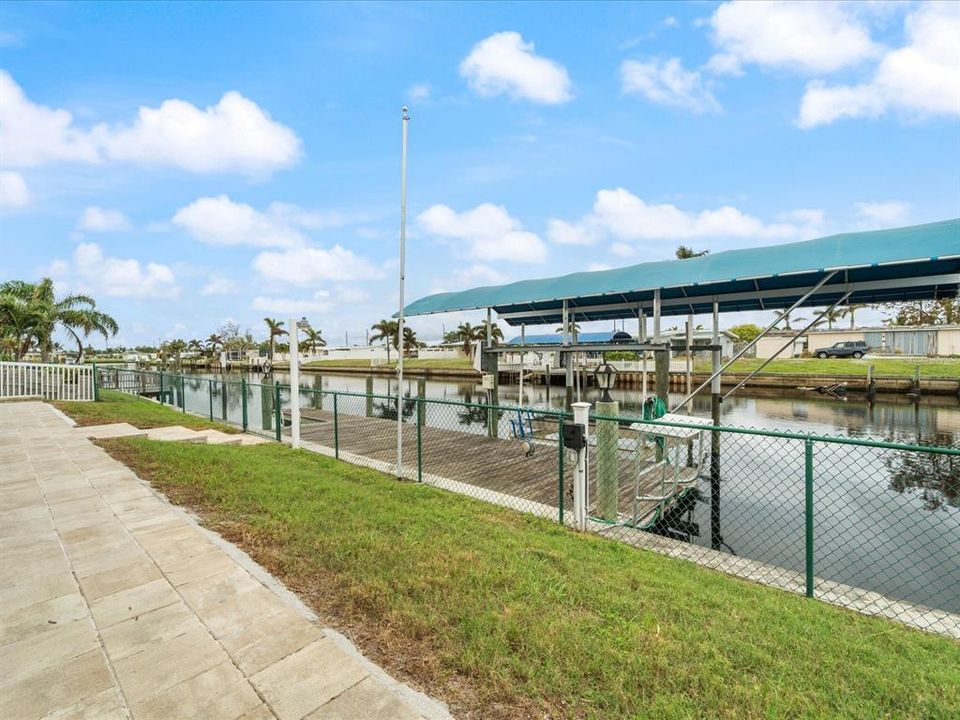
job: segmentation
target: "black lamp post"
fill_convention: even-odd
[[[595,369],[594,374],[597,386],[603,390],[601,401],[606,402],[613,402],[609,392],[614,386],[616,381],[617,371],[615,367],[605,360]]]

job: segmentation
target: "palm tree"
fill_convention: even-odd
[[[708,250],[696,251],[689,247],[684,245],[680,245],[675,252],[677,259],[688,259],[705,256],[711,252]]]
[[[404,352],[406,356],[411,348],[425,347],[425,343],[420,342],[417,338],[416,333],[409,325],[404,325]]]
[[[311,353],[315,353],[317,347],[323,347],[327,344],[325,340],[322,336],[322,332],[311,327],[307,327],[304,332],[306,338],[301,342],[301,346],[307,348]]]
[[[94,333],[101,335],[105,341],[112,335],[116,335],[119,328],[115,320],[110,316],[91,307],[67,312],[61,322],[62,326],[72,335],[78,346],[77,364],[83,363],[84,348],[83,343],[78,331],[83,333],[84,340]]]
[[[844,317],[844,310],[840,308],[835,308],[824,310],[823,319],[816,324],[820,325],[825,321],[828,325],[828,329],[833,329],[833,323]]]
[[[205,342],[207,351],[210,353],[211,357],[215,354],[218,348],[223,346],[224,342],[223,337],[216,333],[212,333]]]
[[[568,331],[570,334],[572,340],[576,342],[579,336],[581,328],[579,324],[575,322],[571,321],[568,324]],[[561,325],[560,327],[556,328],[555,333],[563,333],[563,326]]]
[[[383,319],[371,326],[371,330],[376,331],[370,337],[370,342],[376,342],[382,339],[386,346],[388,364],[390,361],[390,349],[391,345],[398,346],[399,325],[397,321],[392,320]]]
[[[275,348],[275,342],[277,337],[288,334],[282,327],[284,323],[275,319],[268,318],[264,318],[264,321],[267,325],[269,333],[269,358],[271,362],[273,361]]]
[[[168,352],[173,354],[175,359],[175,363],[177,367],[182,367],[182,361],[181,354],[187,347],[187,343],[181,339],[174,339],[167,343],[166,345]]]
[[[859,310],[869,307],[867,304],[848,304],[843,310],[841,314],[844,317],[849,317],[850,321],[850,328],[851,330],[855,329],[855,313]]]
[[[468,322],[464,322],[459,325],[454,332],[455,338],[463,343],[463,351],[467,357],[471,357],[473,343],[482,341],[485,335],[485,328],[482,326],[475,326]]]
[[[778,318],[782,318],[785,322],[784,329],[789,330],[793,329],[790,324],[791,320],[790,311],[780,311],[774,310],[774,315]],[[806,318],[802,317],[797,317],[792,319],[796,322],[801,323],[806,321]]]
[[[96,301],[87,295],[76,294],[57,299],[51,278],[43,278],[38,284],[24,281],[8,281],[0,285],[0,329],[3,335],[14,337],[18,344],[16,356],[20,360],[35,339],[43,361],[48,362],[53,346],[53,334],[57,327],[61,327],[73,336],[78,345],[78,363],[82,362],[84,349],[82,339],[93,333],[102,334],[105,340],[118,332],[118,325],[112,317],[96,309]]]

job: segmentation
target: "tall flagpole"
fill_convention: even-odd
[[[398,334],[398,355],[397,420],[397,466],[396,471],[398,479],[402,477],[402,426],[403,374],[404,352],[404,303],[406,199],[407,153],[407,139],[409,118],[408,109],[405,105],[402,109],[402,144],[401,177],[400,230],[399,293]]]

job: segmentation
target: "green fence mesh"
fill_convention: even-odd
[[[851,437],[818,436],[727,426],[713,428],[707,420],[668,423],[621,416],[593,415],[587,429],[587,529],[619,541],[684,558],[724,572],[812,596],[862,612],[886,615],[925,629],[960,637],[960,447],[914,445]],[[413,395],[400,402],[402,453],[400,476],[566,524],[573,524],[576,453],[563,445],[563,428],[573,417],[560,411],[445,400]],[[305,448],[388,473],[397,475],[398,405],[396,396],[328,391],[258,382],[98,367],[98,386],[150,397],[180,410],[240,426],[252,432],[286,442],[291,438],[291,408],[294,398],[300,408],[300,438]]]

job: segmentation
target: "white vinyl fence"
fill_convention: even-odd
[[[92,366],[81,365],[77,366],[33,363],[0,362],[0,399],[39,397],[45,399],[94,401],[94,375]]]

